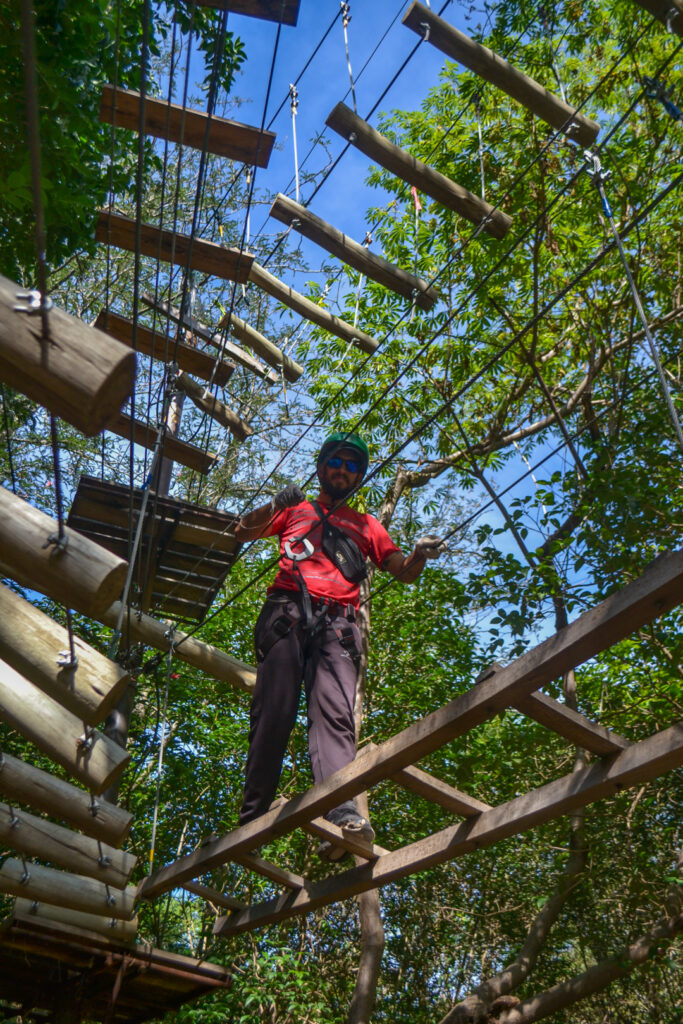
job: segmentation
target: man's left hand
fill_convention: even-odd
[[[446,543],[435,535],[425,535],[417,540],[415,547],[415,554],[421,558],[430,559],[437,559],[446,549]]]

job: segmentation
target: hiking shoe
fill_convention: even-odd
[[[338,825],[344,835],[361,841],[370,845],[374,842],[375,832],[370,822],[359,814],[355,813],[346,815],[340,822],[332,822]],[[351,853],[345,848],[337,845],[331,840],[323,840],[318,849],[318,855],[322,858],[332,862],[336,862],[341,860]]]

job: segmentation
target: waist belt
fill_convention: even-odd
[[[296,612],[283,613],[272,624],[270,632],[257,649],[258,658],[262,661],[275,643],[289,632],[295,625],[300,625],[310,639],[321,629],[326,618],[342,617],[353,623],[356,618],[356,611],[353,605],[330,602],[323,598],[308,598],[309,609],[300,609],[299,603],[306,604],[304,595],[299,591],[283,590],[275,590],[267,599],[272,602],[282,604],[293,602],[297,604]],[[345,647],[354,643],[352,629],[348,626],[342,626],[339,638]]]

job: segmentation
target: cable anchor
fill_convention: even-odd
[[[648,98],[656,100],[662,103],[666,111],[675,121],[679,121],[683,120],[683,112],[672,102],[672,87],[667,88],[664,83],[657,79],[644,76],[644,81],[646,88],[646,94]]]
[[[57,552],[61,552],[65,551],[68,545],[68,537],[65,533],[61,534],[54,532],[49,534],[45,542],[42,546],[43,550],[53,546],[56,548]]]
[[[609,218],[613,218],[613,213],[605,192],[604,185],[611,175],[611,171],[603,169],[599,155],[590,150],[584,150],[584,158],[586,162],[586,171],[596,187],[600,195],[605,215]]]
[[[33,289],[27,292],[17,292],[15,296],[18,301],[22,303],[26,302],[28,305],[18,304],[13,307],[13,311],[24,313],[30,316],[37,315],[44,311],[48,311],[52,309],[54,304],[51,298],[47,295],[43,296],[41,292],[37,289]]]
[[[74,654],[73,658],[70,650],[63,650],[58,652],[56,659],[56,664],[63,669],[77,669],[79,664],[78,659]]]
[[[87,753],[91,751],[94,744],[95,734],[95,728],[86,725],[83,735],[76,740],[77,746],[80,752]]]

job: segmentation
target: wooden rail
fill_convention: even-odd
[[[228,313],[220,320],[219,329],[231,329],[233,334],[256,352],[269,365],[283,372],[286,379],[293,384],[304,372],[302,367],[288,356],[284,355],[279,348],[235,314]]]
[[[372,160],[448,208],[461,215],[475,225],[483,224],[483,228],[488,234],[500,239],[506,234],[512,223],[512,218],[489,204],[399,147],[377,131],[340,101],[334,108],[326,120],[326,124]]]
[[[447,55],[506,93],[552,127],[562,132],[571,140],[584,147],[590,147],[599,133],[599,125],[556,96],[494,52],[463,34],[418,0],[414,0],[403,19],[405,25]]]
[[[657,558],[639,578],[582,615],[566,627],[445,706],[409,726],[378,747],[362,750],[355,761],[304,793],[212,843],[210,849],[200,849],[159,870],[143,883],[142,896],[151,898],[296,828],[408,766],[533,692],[539,687],[577,666],[680,603],[683,590],[683,551]],[[629,747],[616,757],[627,757],[635,747]]]
[[[215,455],[166,433],[163,440],[163,456],[203,474],[210,472],[215,466],[219,460]],[[135,420],[121,412],[113,423],[108,426],[108,430],[129,441],[132,437],[133,443],[151,450],[155,448],[158,430],[157,426]]]
[[[88,436],[98,434],[117,413],[132,391],[135,373],[135,354],[57,307],[53,307],[48,313],[50,336],[49,342],[42,341],[42,317],[15,310],[15,306],[26,308],[28,302],[17,297],[26,290],[0,275],[0,380],[67,421]]]
[[[408,875],[431,868],[535,827],[635,785],[641,785],[683,764],[683,725],[676,726],[634,744],[626,750],[482,813],[477,818],[460,823],[366,864],[316,882],[309,882],[306,888],[218,919],[213,933],[227,937],[314,911],[320,907],[396,881]]]
[[[246,283],[254,257],[249,253],[233,248],[225,248],[213,242],[186,235],[143,222],[140,226],[139,252],[143,255],[180,266],[188,268],[227,280]],[[95,235],[96,241],[135,253],[138,247],[136,223],[134,219],[104,210],[99,211]]]
[[[363,274],[408,299],[414,300],[419,307],[427,311],[432,308],[438,297],[434,288],[429,286],[424,280],[379,256],[353,240],[305,207],[279,192],[271,208],[270,215],[282,223],[292,226],[300,233]]]
[[[218,423],[227,429],[237,438],[243,441],[253,433],[253,429],[241,417],[212,394],[207,392],[185,373],[180,373],[175,380],[177,384],[199,410],[209,415]]]
[[[267,168],[276,134],[215,115],[210,117],[204,112],[193,110],[146,94],[144,102],[144,134],[163,139],[259,167]],[[139,132],[141,97],[139,92],[117,88],[108,84],[103,86],[99,115],[100,121]]]

